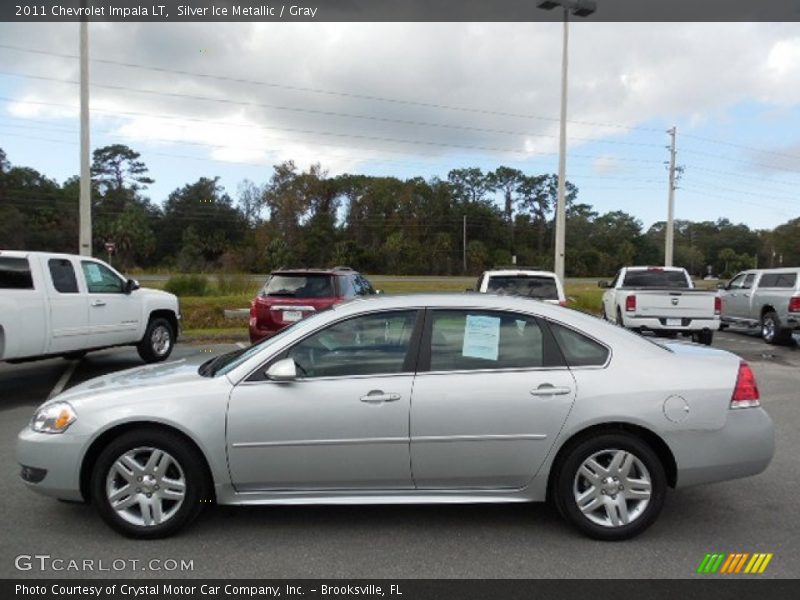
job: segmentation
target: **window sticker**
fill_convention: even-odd
[[[487,316],[467,315],[463,341],[462,356],[472,358],[497,361],[499,356],[500,318]]]
[[[91,283],[102,283],[103,279],[102,273],[98,265],[94,263],[88,263],[86,266],[86,271],[88,276]]]

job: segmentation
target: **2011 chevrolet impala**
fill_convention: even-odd
[[[349,302],[311,316],[259,344],[196,364],[185,360],[123,371],[82,383],[41,406],[19,436],[17,453],[23,479],[32,489],[62,499],[91,501],[108,524],[129,537],[152,538],[170,535],[191,521],[208,502],[232,505],[452,503],[553,501],[563,516],[585,534],[603,540],[627,539],[645,530],[659,515],[668,489],[753,475],[765,470],[774,452],[773,422],[760,406],[756,382],[748,365],[731,353],[687,343],[651,341],[583,313],[519,297],[463,294],[385,297]]]

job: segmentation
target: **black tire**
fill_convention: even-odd
[[[771,311],[764,314],[761,321],[761,334],[765,342],[769,344],[778,345],[786,344],[792,339],[792,331],[782,327],[779,317],[775,312]]]
[[[169,357],[174,347],[175,341],[175,332],[170,322],[164,318],[156,317],[158,318],[151,318],[142,339],[136,347],[139,355],[146,363],[152,363],[164,361]],[[165,338],[164,344],[162,348],[162,342]]]
[[[605,541],[615,541],[629,539],[642,533],[655,521],[662,509],[666,493],[667,481],[663,465],[650,446],[636,436],[623,433],[603,433],[580,441],[568,449],[555,466],[554,499],[559,512],[570,524],[589,537]],[[577,503],[576,494],[580,491],[579,486],[584,480],[578,478],[579,468],[594,455],[599,455],[598,462],[608,453],[609,457],[613,456],[612,451],[623,451],[635,457],[646,470],[650,480],[650,495],[646,504],[638,499],[623,500],[626,506],[634,509],[630,514],[636,514],[628,524],[604,525],[596,522],[582,512]],[[620,485],[624,478],[620,476],[620,481],[601,484],[602,497],[598,495],[599,507],[610,520],[612,514],[604,506],[613,506],[620,491],[606,492],[606,487]],[[640,468],[634,464],[631,470]],[[629,495],[633,489],[624,492]],[[609,468],[610,462],[604,465]],[[619,518],[619,512],[614,514]]]
[[[713,342],[713,331],[708,330],[704,330],[692,334],[692,341],[696,343],[705,345],[710,346]]]
[[[621,310],[617,307],[617,317],[616,321],[618,326],[625,328]]]
[[[108,525],[125,536],[138,539],[155,539],[170,536],[190,523],[210,501],[211,487],[203,461],[195,449],[177,434],[157,429],[141,429],[128,432],[115,439],[102,450],[93,468],[91,479],[91,499],[99,514]],[[130,522],[113,508],[108,497],[107,488],[111,477],[115,477],[111,485],[126,485],[119,475],[112,475],[115,463],[129,451],[141,457],[140,466],[146,457],[151,456],[146,449],[158,450],[173,459],[162,476],[157,473],[150,481],[138,479],[134,470],[130,469],[132,479],[130,485],[143,486],[120,498],[132,497],[132,509],[128,514],[130,518],[136,518],[136,511],[144,519],[143,506],[152,502],[145,489],[157,495],[160,483],[162,493],[174,484],[165,483],[164,475],[171,481],[184,479],[184,494],[181,503],[176,500],[162,500],[159,504],[167,517],[163,522],[156,524],[143,524]]]

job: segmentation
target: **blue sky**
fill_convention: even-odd
[[[267,182],[273,163],[293,157],[301,167],[318,161],[332,173],[353,172],[376,175],[444,177],[451,168],[513,166],[531,174],[556,172],[560,29],[551,25],[397,24],[371,28],[346,24],[229,26],[213,28],[188,25],[136,26],[97,23],[92,34],[92,83],[92,146],[124,142],[139,151],[156,181],[147,194],[160,204],[173,189],[204,176],[217,176],[234,199],[239,181]],[[676,218],[698,220],[724,218],[767,229],[800,215],[797,187],[800,164],[800,26],[763,24],[581,24],[572,28],[568,178],[580,188],[579,200],[602,212],[621,209],[638,217],[646,227],[666,217],[668,127],[678,127],[678,164],[685,168],[676,196]],[[77,71],[77,26],[70,24],[1,25],[0,35],[0,144],[13,164],[30,166],[60,181],[78,172]],[[406,39],[423,39],[410,50]]]

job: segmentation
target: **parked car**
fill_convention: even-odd
[[[123,371],[80,384],[39,407],[30,424],[18,435],[17,456],[23,479],[32,490],[67,500],[90,500],[111,528],[131,537],[152,538],[173,534],[210,502],[226,505],[267,505],[516,502],[553,500],[564,517],[585,534],[603,540],[625,539],[642,532],[657,518],[669,489],[743,477],[764,471],[774,454],[773,423],[760,405],[753,371],[737,356],[721,350],[666,340],[659,344],[586,314],[514,296],[446,295],[387,296],[345,303],[320,311],[256,345],[196,363],[185,360]]]
[[[284,328],[314,313],[325,310],[338,303],[361,296],[369,296],[377,293],[369,281],[359,273],[348,267],[336,267],[331,269],[283,269],[272,272],[256,298],[251,302],[249,323],[250,341],[255,342],[274,335]]]
[[[105,262],[90,257],[65,254],[2,250],[0,254],[0,361],[22,361],[57,356],[78,357],[90,351],[115,346],[135,345],[142,359],[147,362],[162,361],[169,357],[179,333],[180,313],[177,296],[159,290],[141,289],[136,281],[125,277]]]
[[[638,331],[650,331],[663,336],[672,336],[679,334],[692,337],[693,341],[708,345],[713,342],[713,333],[720,328],[721,300],[716,292],[695,289],[692,278],[684,268],[670,267],[635,266],[622,268],[611,282],[599,281],[599,287],[607,289],[602,298],[604,318],[626,328]]]
[[[567,301],[561,282],[554,272],[528,269],[512,269],[485,270],[477,280],[475,291],[482,293],[508,294],[524,296],[555,304],[566,305]]]
[[[722,321],[724,325],[742,325],[752,327],[760,327],[762,337],[767,343],[776,344],[786,343],[791,340],[793,331],[800,330],[800,268],[781,269],[753,269],[738,274],[726,285],[721,287],[720,292],[722,300]]]

